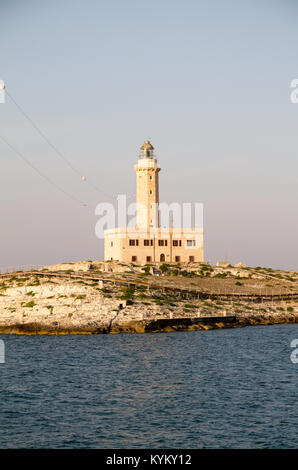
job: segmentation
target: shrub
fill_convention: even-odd
[[[23,306],[27,308],[31,308],[35,306],[36,305],[34,301],[33,300],[29,302],[24,305]]]
[[[137,298],[140,300],[146,299],[147,298],[145,294],[143,293],[139,293],[141,294],[138,294]]]
[[[145,266],[141,268],[144,272],[144,274],[149,275],[150,273],[150,266]]]
[[[209,266],[201,266],[201,271],[207,271],[212,270],[214,269]]]
[[[110,290],[108,288],[104,287],[102,289],[98,288],[98,290],[99,290],[103,293],[110,293]]]
[[[132,285],[129,286],[121,289],[122,290],[122,294],[121,298],[124,300],[132,300],[134,296],[135,291],[135,287]]]
[[[165,263],[163,263],[160,267],[160,271],[163,273],[167,272],[169,269],[169,265]]]

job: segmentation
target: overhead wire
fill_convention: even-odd
[[[86,184],[86,183],[96,191],[100,193],[110,199],[114,201],[120,199],[117,197],[109,194],[94,184],[80,172],[59,149],[51,141],[47,136],[26,112],[23,108],[8,91],[6,86],[4,86],[6,93],[9,98],[19,111],[24,117],[32,126],[39,135],[49,146],[68,166],[75,174],[80,176],[81,180]],[[62,193],[78,203],[83,206],[89,206],[85,203],[84,203],[64,189],[58,185],[50,178],[42,172],[25,157],[24,154],[19,151],[2,136],[0,136],[1,140],[16,154],[27,164],[36,172],[50,184]],[[130,200],[135,197],[130,195],[126,197]],[[118,208],[116,204],[115,209],[117,213]]]
[[[25,111],[15,99],[9,92],[5,86],[6,93],[10,99],[21,113],[26,119],[33,127],[40,136],[51,148],[68,166],[75,173],[80,176],[81,180],[87,183],[91,187],[98,192],[104,195],[109,198],[114,200],[116,196],[112,196],[95,185],[78,170],[69,160],[57,147],[57,146],[50,141],[50,140],[40,128]]]
[[[17,155],[28,165],[44,179],[51,185],[64,194],[73,200],[82,205],[84,205],[84,203],[74,196],[66,191],[58,185],[50,178],[42,172],[25,157],[23,153],[22,153],[17,149],[1,135],[0,134],[0,139]]]

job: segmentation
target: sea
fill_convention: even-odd
[[[292,341],[298,338],[298,325],[292,324],[203,331],[136,334],[35,336],[0,335],[1,344],[5,347],[5,362],[0,364],[0,448],[71,448],[138,449],[251,448],[293,448],[298,446],[297,424],[298,420],[298,366]]]

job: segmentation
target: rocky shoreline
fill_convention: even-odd
[[[275,273],[270,269],[270,282],[277,292],[284,292],[287,296],[292,294],[292,299],[277,301],[260,301],[254,302],[240,299],[221,301],[212,294],[220,288],[224,291],[232,285],[236,285],[240,293],[254,292],[261,293],[260,287],[264,287],[263,274],[256,271],[245,271],[246,277],[233,274],[226,269],[227,275],[223,276],[221,271],[212,268],[213,277],[204,275],[195,266],[185,266],[182,272],[193,273],[190,277],[175,275],[174,280],[170,272],[157,280],[164,285],[181,285],[184,289],[196,285],[209,287],[210,298],[190,297],[184,298],[180,291],[150,290],[136,283],[154,277],[140,272],[139,267],[133,269],[116,265],[116,270],[121,269],[122,279],[129,270],[128,279],[137,285],[118,286],[112,277],[107,284],[93,278],[65,279],[49,275],[44,271],[41,276],[36,273],[21,274],[15,273],[0,279],[0,334],[56,335],[75,334],[141,333],[171,331],[185,331],[206,330],[218,328],[232,328],[256,325],[267,325],[298,322],[298,302],[292,286],[296,287],[296,278],[289,282],[289,273],[284,274],[285,278],[281,279],[282,274],[277,273],[276,281],[272,279]],[[82,261],[77,269],[73,266],[73,272],[88,272],[82,268]],[[101,264],[101,269],[107,267],[111,271],[111,264]],[[61,272],[63,265],[58,265],[57,271]],[[115,279],[119,279],[119,274],[117,270]]]
[[[33,335],[58,335],[107,334],[130,333],[151,333],[181,331],[194,331],[252,326],[298,323],[298,315],[285,314],[277,316],[272,315],[268,316],[260,315],[232,317],[234,319],[227,322],[225,318],[217,318],[215,322],[208,318],[205,319],[201,317],[189,318],[183,318],[152,320],[139,320],[120,322],[113,325],[98,323],[99,324],[81,323],[80,325],[62,322],[58,325],[53,325],[53,323],[39,322],[27,322],[7,324],[0,324],[0,334]]]

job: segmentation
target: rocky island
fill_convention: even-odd
[[[218,263],[216,267],[206,263],[190,263],[169,265],[165,263],[146,264],[142,266],[129,263],[94,261],[73,262],[44,267],[38,270],[22,271],[0,274],[0,333],[29,334],[87,334],[128,332],[133,333],[184,330],[196,330],[254,325],[264,325],[282,323],[296,323],[298,319],[298,272],[246,267],[242,263],[232,266],[228,263]]]

